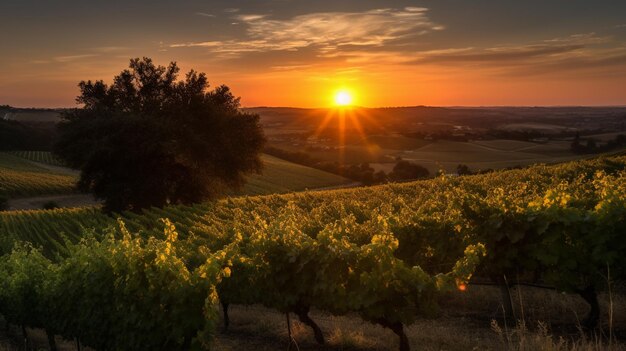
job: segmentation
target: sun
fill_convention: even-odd
[[[337,91],[334,97],[334,99],[335,105],[340,106],[348,106],[352,104],[353,100],[352,94],[348,91],[344,90],[339,90],[341,91]]]

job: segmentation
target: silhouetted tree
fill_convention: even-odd
[[[51,149],[55,135],[55,129],[53,123],[28,123],[9,120],[3,120],[0,114],[0,150],[35,150],[39,151]]]
[[[408,161],[403,160],[398,162],[397,162],[393,169],[389,174],[389,178],[392,180],[408,180],[412,179],[425,178],[429,176],[429,171],[425,168],[423,166],[412,163]]]
[[[579,153],[583,151],[583,148],[580,141],[580,136],[579,132],[576,132],[576,134],[571,145],[571,148],[572,152]]]
[[[380,184],[388,182],[388,177],[386,173],[382,170],[377,171],[379,172],[374,173],[373,178],[373,183],[376,184]]]
[[[471,170],[468,165],[463,164],[459,164],[457,167],[457,173],[459,176],[462,175],[469,175],[473,174]]]
[[[78,187],[85,191],[92,191],[96,197],[104,200],[106,211],[135,210],[152,206],[160,207],[172,203],[193,203],[217,196],[225,188],[239,188],[245,183],[245,173],[260,172],[262,165],[259,155],[265,141],[258,115],[243,113],[239,108],[239,98],[234,97],[227,86],[220,86],[211,91],[205,74],[190,71],[183,80],[178,80],[179,67],[173,62],[166,67],[156,65],[148,58],[130,60],[129,69],[122,71],[109,86],[102,81],[82,81],[79,85],[81,93],[76,100],[85,107],[66,111],[59,126],[60,136],[55,148],[55,153],[73,167],[81,170]]]
[[[590,138],[591,139],[588,139],[586,144],[586,148],[588,152],[594,152],[597,147],[596,141],[595,140]]]

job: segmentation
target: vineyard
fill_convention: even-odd
[[[64,209],[0,213],[0,250],[0,312],[13,324],[44,328],[51,334],[77,339],[97,349],[186,350],[192,348],[208,348],[218,322],[216,304],[221,303],[227,328],[229,304],[258,304],[295,315],[313,330],[317,341],[324,344],[326,335],[309,316],[310,308],[336,315],[354,314],[392,330],[398,335],[400,350],[410,350],[404,327],[413,323],[417,316],[436,314],[438,300],[452,289],[462,288],[476,276],[506,285],[508,277],[553,286],[561,291],[579,293],[592,307],[585,323],[593,327],[600,313],[596,293],[606,285],[606,276],[622,281],[626,274],[626,157],[613,157],[461,177],[442,176],[432,180],[355,189],[234,198],[189,207],[177,206],[109,217],[92,209]]]
[[[57,167],[63,165],[50,152],[32,151],[15,151],[8,153],[0,153],[0,193],[10,197],[18,197],[73,193],[76,178],[67,174],[55,174],[56,169],[49,170],[27,161],[36,162]],[[248,176],[246,185],[240,191],[235,191],[230,195],[262,195],[276,193],[282,193],[319,188],[340,186],[351,183],[348,179],[326,172],[286,161],[267,155],[261,155],[264,166],[263,174]]]
[[[10,197],[19,197],[52,194],[61,194],[73,192],[76,178],[70,175],[53,173],[46,169],[37,166],[26,160],[14,155],[6,153],[0,153],[0,193]]]
[[[64,166],[64,164],[50,152],[46,151],[11,151],[10,154],[32,161],[51,165],[56,166]]]

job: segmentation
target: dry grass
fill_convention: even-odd
[[[503,320],[499,289],[493,287],[476,286],[463,293],[453,293],[443,300],[440,316],[435,319],[419,319],[406,330],[412,349],[429,351],[442,350],[458,351],[465,350],[517,350],[575,351],[626,350],[623,339],[609,342],[607,313],[603,314],[602,327],[596,333],[585,333],[577,326],[587,311],[587,306],[579,297],[529,287],[515,288],[511,291],[517,300],[515,306],[519,316],[522,312],[519,302],[521,298],[525,323],[506,325]],[[326,337],[327,343],[323,346],[316,344],[312,332],[295,318],[291,317],[292,333],[299,350],[358,350],[365,351],[397,349],[398,338],[392,332],[374,324],[365,322],[356,316],[337,317],[314,311],[311,316],[320,326]],[[233,306],[231,310],[231,327],[229,331],[217,334],[216,345],[218,350],[266,350],[287,349],[289,345],[285,315],[259,306]],[[616,334],[624,336],[626,329],[626,300],[623,295],[614,296],[614,314]],[[601,296],[603,311],[607,312],[608,296]],[[296,350],[293,344],[291,349]]]
[[[613,296],[613,321],[615,339],[609,341],[608,318],[608,296],[600,295],[603,311],[602,327],[594,332],[582,332],[578,322],[587,313],[587,306],[579,297],[536,288],[521,287],[512,289],[518,315],[523,315],[525,320],[518,323],[504,322],[498,288],[490,286],[472,286],[465,292],[456,292],[442,298],[440,316],[434,319],[421,318],[407,328],[406,332],[413,350],[435,351],[496,350],[525,351],[537,350],[550,351],[626,351],[626,295],[622,293]],[[312,318],[319,324],[326,338],[326,345],[317,345],[310,329],[291,315],[290,322],[294,342],[290,344],[287,329],[286,315],[260,306],[231,306],[230,311],[231,326],[227,332],[217,331],[214,349],[226,351],[245,350],[265,351],[274,350],[285,350],[382,351],[397,350],[398,338],[394,333],[377,325],[363,321],[357,316],[333,316],[317,311],[311,313]],[[30,343],[38,350],[46,350],[47,342],[44,331],[29,330]],[[14,343],[0,337],[0,351],[18,351]],[[57,339],[60,350],[68,351],[75,350],[74,343]],[[16,341],[20,336],[19,330],[13,330],[12,336]]]

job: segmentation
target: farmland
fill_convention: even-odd
[[[222,303],[239,304],[260,304],[271,310],[290,311],[303,317],[310,308],[337,316],[350,312],[391,329],[400,337],[400,345],[408,346],[421,333],[411,332],[410,337],[386,318],[392,318],[407,326],[419,322],[416,317],[427,313],[421,309],[436,303],[427,296],[446,296],[450,284],[462,284],[475,273],[479,279],[486,272],[510,273],[511,267],[516,267],[518,279],[531,279],[539,264],[541,284],[549,284],[563,291],[575,292],[579,285],[603,279],[595,272],[608,264],[615,279],[620,279],[623,256],[610,254],[623,251],[624,240],[622,234],[626,194],[626,158],[616,157],[455,178],[442,177],[432,180],[367,188],[228,199],[191,207],[179,206],[118,215],[124,224],[116,224],[115,219],[91,209],[13,212],[1,214],[5,253],[13,240],[26,240],[44,247],[43,255],[57,258],[52,261],[30,250],[14,252],[8,262],[43,262],[27,269],[42,269],[43,278],[60,269],[78,279],[85,279],[76,260],[115,259],[122,265],[133,263],[108,252],[124,253],[128,248],[151,256],[150,252],[168,249],[164,264],[190,270],[183,274],[204,275],[213,284]],[[97,346],[123,341],[94,334],[81,336],[85,343]],[[412,283],[432,290],[426,295],[395,295],[394,289],[411,289]],[[93,239],[75,247],[64,240],[77,241],[87,228],[104,242],[98,243]],[[103,280],[96,290],[84,290],[72,300],[77,301],[110,288]],[[387,296],[404,296],[400,302],[387,304],[383,311],[374,305]],[[96,327],[107,320],[81,315],[81,324]],[[376,280],[377,290],[363,289],[365,276]],[[188,319],[194,304],[178,306]],[[349,278],[352,270],[362,272],[359,279]],[[133,334],[130,329],[120,329],[115,335]],[[65,326],[64,335],[76,333],[71,326]],[[179,260],[199,263],[184,268]],[[55,321],[44,319],[44,325],[54,328]],[[159,224],[159,218],[170,218],[171,224]],[[214,325],[214,316],[199,324]],[[58,298],[70,293],[60,286]],[[212,264],[229,267],[225,274]],[[382,284],[383,279],[394,279],[394,285]],[[377,257],[375,266],[368,258],[370,253]],[[351,304],[357,299],[375,304]],[[241,313],[234,308],[233,324]],[[377,266],[383,262],[388,266],[379,272]],[[151,279],[161,279],[157,269]],[[480,245],[484,245],[485,256],[481,258]],[[190,285],[191,293],[202,286]],[[49,314],[43,305],[40,316]],[[55,313],[78,313],[75,309]],[[476,341],[465,340],[467,348]],[[255,288],[242,291],[242,285]],[[302,301],[291,306],[288,301]],[[112,289],[110,294],[123,294]],[[341,288],[332,284],[348,284]]]
[[[21,197],[51,194],[66,194],[74,191],[75,177],[70,175],[52,172],[46,168],[38,166],[22,158],[6,153],[0,153],[0,191],[10,197]]]
[[[624,175],[626,158],[576,154],[571,151],[572,136],[561,135],[535,140],[488,137],[449,139],[440,130],[469,131],[462,126],[440,122],[428,125],[430,135],[377,130],[372,125],[362,136],[355,132],[340,139],[328,131],[312,136],[306,124],[277,125],[269,134],[270,145],[297,152],[303,151],[323,161],[350,164],[368,163],[377,170],[390,171],[400,158],[427,167],[434,178],[415,182],[349,189],[308,191],[354,185],[350,179],[263,154],[263,174],[248,176],[244,188],[220,200],[188,206],[172,206],[106,215],[95,207],[0,212],[0,279],[0,303],[0,313],[14,325],[28,325],[30,340],[44,349],[49,341],[44,331],[56,334],[61,349],[73,349],[61,337],[98,349],[189,349],[189,344],[210,343],[220,350],[256,349],[266,350],[296,342],[301,350],[407,350],[425,344],[429,350],[556,348],[557,337],[566,337],[568,348],[589,348],[586,332],[572,336],[572,329],[611,331],[621,336],[626,327],[622,316],[624,295],[619,286],[607,292],[605,274],[607,267],[616,283],[623,280]],[[11,196],[37,196],[38,202],[21,208],[41,208],[48,195],[73,191],[38,188],[38,177],[61,177],[74,183],[78,172],[62,168],[48,151],[16,151],[1,154],[3,174],[29,174],[19,185],[24,192],[14,191]],[[468,176],[433,176],[440,169],[453,174],[460,163],[476,170],[532,165],[526,168]],[[168,328],[161,324],[143,329],[134,327],[134,320],[172,320],[176,327]],[[604,144],[621,134],[599,129],[589,136]],[[573,128],[566,123],[550,133],[568,133]],[[35,299],[25,303],[21,289],[29,289]],[[515,134],[523,123],[500,130]],[[615,350],[623,350],[620,336],[614,340]],[[285,315],[291,316],[289,333],[285,331]],[[551,132],[544,126],[532,125],[534,131]],[[132,281],[123,288],[113,282]],[[523,284],[550,288],[541,290]],[[147,299],[129,299],[140,294]],[[41,301],[59,301],[52,306]],[[217,332],[228,324],[228,331]]]
[[[62,162],[53,156],[51,152],[41,151],[11,151],[10,154],[32,161],[45,164],[56,166],[63,166]]]
[[[264,164],[264,169],[262,174],[249,176],[247,182],[242,191],[236,193],[239,195],[263,195],[275,193],[282,193],[310,189],[339,186],[349,184],[350,181],[342,177],[326,172],[285,161],[269,155],[263,155],[262,159]]]
[[[48,201],[55,201],[61,206],[76,206],[84,196],[64,196],[74,192],[74,184],[77,178],[78,172],[61,167],[59,161],[52,156],[50,152],[32,151],[17,151],[9,153],[0,153],[0,178],[5,194],[12,198],[37,197],[17,208],[40,208],[42,203]],[[329,187],[336,187],[352,183],[348,180],[333,174],[292,163],[267,155],[263,155],[264,170],[262,174],[249,176],[244,188],[230,195],[260,195]],[[86,205],[93,205],[94,201],[82,201]],[[56,197],[46,197],[46,195],[64,195]]]
[[[484,1],[395,0],[391,1],[58,1],[0,1],[1,64],[0,69],[0,351],[626,351],[626,0]]]

